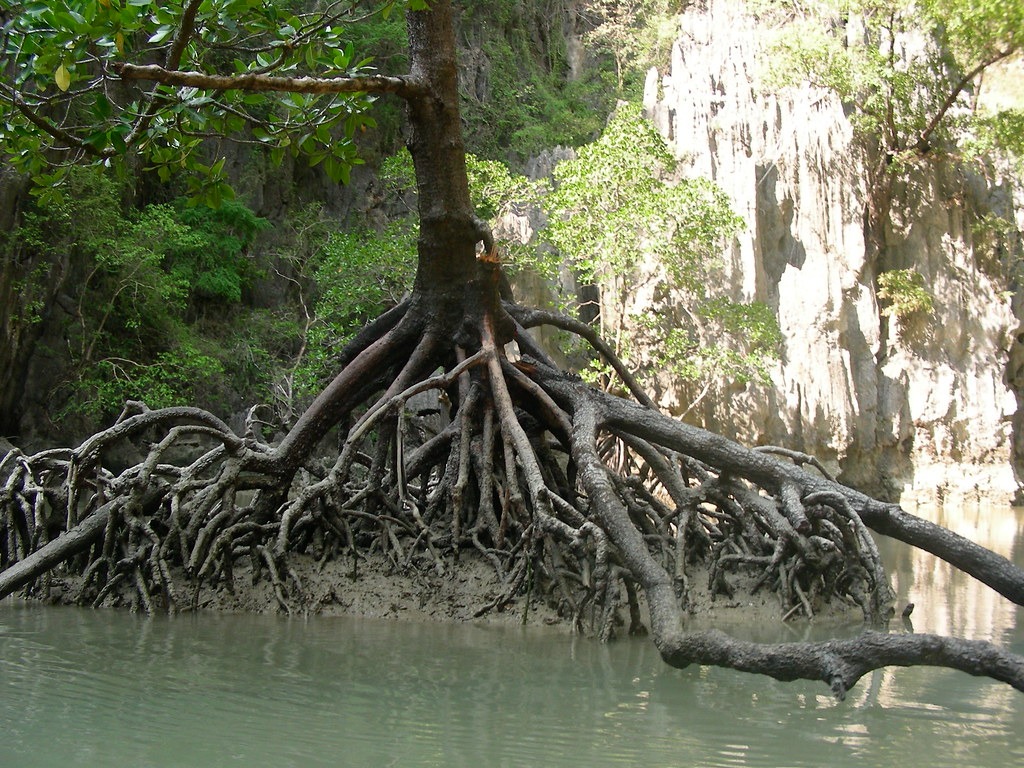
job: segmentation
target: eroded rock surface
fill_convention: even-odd
[[[765,301],[776,311],[785,340],[771,388],[742,388],[704,402],[700,418],[709,428],[752,442],[778,444],[815,454],[850,483],[876,493],[929,500],[957,497],[1007,500],[1016,494],[1014,428],[1018,390],[1024,380],[1012,279],[975,232],[982,216],[1021,217],[1021,191],[997,173],[942,160],[916,164],[900,182],[887,251],[876,264],[867,258],[863,222],[866,188],[851,125],[837,97],[809,85],[766,94],[758,87],[764,32],[732,2],[711,2],[708,9],[684,14],[668,72],[648,75],[645,109],[695,174],[710,177],[725,189],[749,227],[737,239],[727,271],[736,298]],[[932,317],[904,324],[880,312],[877,277],[881,271],[914,266],[923,276],[936,305]],[[662,401],[678,409],[688,394],[667,392]]]

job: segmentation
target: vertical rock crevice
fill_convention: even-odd
[[[895,186],[894,217],[877,264],[864,231],[868,174],[844,106],[832,93],[806,85],[767,94],[757,86],[763,36],[740,4],[715,1],[683,15],[667,76],[649,76],[644,107],[694,175],[709,176],[727,192],[748,226],[734,244],[729,277],[736,299],[765,301],[776,310],[785,341],[771,387],[752,387],[704,411],[705,426],[724,431],[740,410],[748,413],[743,439],[783,445],[817,455],[848,482],[878,495],[933,501],[952,496],[1006,501],[1018,492],[1014,467],[1023,466],[1017,402],[1024,380],[1024,342],[1015,339],[1020,322],[1015,279],[978,249],[973,226],[999,206],[1020,213],[1020,194],[998,175],[937,159],[911,167]],[[922,274],[935,303],[931,318],[902,320],[882,313],[876,283],[880,270],[912,267]]]

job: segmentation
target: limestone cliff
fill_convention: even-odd
[[[777,444],[815,454],[853,485],[894,496],[940,499],[956,495],[1007,500],[1016,493],[1014,437],[1015,392],[1024,382],[1012,280],[1007,267],[978,241],[975,224],[986,214],[1016,210],[1020,228],[1021,195],[1006,179],[944,160],[915,165],[901,181],[883,265],[868,259],[864,233],[865,175],[843,105],[832,95],[809,85],[766,94],[759,87],[759,52],[765,38],[738,2],[711,2],[706,9],[686,12],[667,72],[648,75],[645,109],[694,173],[710,177],[726,190],[748,226],[733,245],[727,270],[736,298],[763,301],[775,308],[785,340],[771,388],[746,388],[708,403],[701,416],[706,426],[751,442]],[[877,281],[879,271],[913,266],[924,276],[935,306],[928,320],[903,327],[880,312]]]

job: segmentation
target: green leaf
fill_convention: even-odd
[[[159,44],[171,36],[175,29],[169,25],[165,25],[158,28],[159,29],[148,38],[147,42],[153,44]]]
[[[94,103],[93,108],[94,115],[98,122],[103,122],[110,118],[113,112],[113,108],[109,100],[106,95],[101,93],[97,97]]]

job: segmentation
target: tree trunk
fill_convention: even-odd
[[[430,305],[433,313],[449,304],[461,305],[463,289],[475,272],[475,245],[482,235],[470,201],[459,102],[455,40],[451,4],[445,0],[432,4],[430,13],[410,12],[408,24],[413,78],[425,86],[426,94],[408,100],[408,144],[416,174],[420,227],[418,270],[413,295]]]

